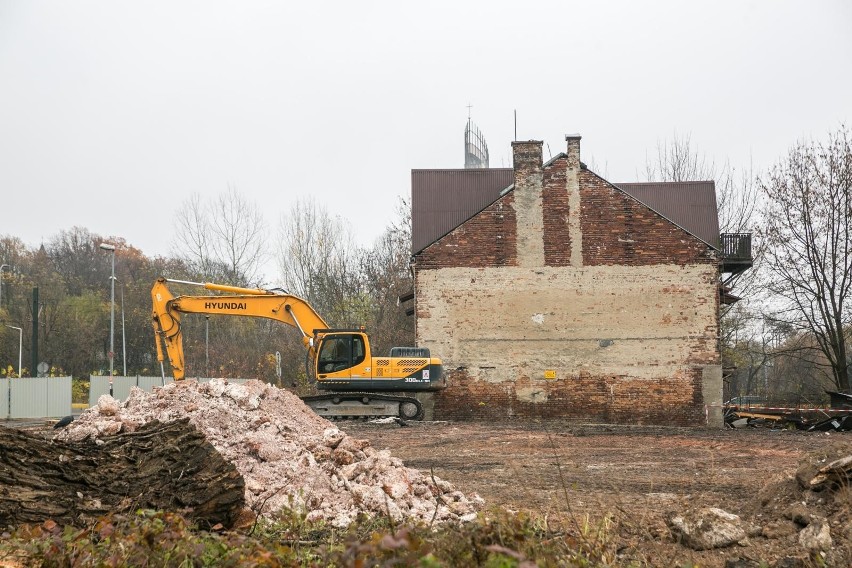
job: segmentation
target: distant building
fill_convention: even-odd
[[[719,276],[728,268],[718,231],[715,191],[712,181],[677,184],[612,184],[586,168],[580,160],[580,136],[567,136],[567,150],[543,164],[541,141],[514,142],[512,169],[412,170],[412,234],[417,344],[443,359],[450,386],[433,398],[435,419],[559,418],[610,422],[722,426],[722,371],[719,341],[719,305],[724,296]]]

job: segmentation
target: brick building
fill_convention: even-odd
[[[612,184],[586,168],[580,160],[580,136],[567,136],[567,151],[543,164],[541,141],[513,142],[513,169],[443,170],[412,170],[413,262],[417,343],[442,359],[450,386],[431,400],[435,419],[561,418],[587,421],[721,426],[722,371],[719,344],[720,273],[722,266],[713,182],[689,184]]]

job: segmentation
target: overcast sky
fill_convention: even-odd
[[[764,169],[778,161],[796,140],[824,135],[852,119],[852,1],[609,2],[601,1],[302,2],[0,1],[0,235],[15,236],[34,247],[61,231],[78,225],[98,234],[120,236],[150,256],[170,254],[175,210],[194,192],[215,196],[231,186],[261,207],[272,230],[297,198],[309,196],[350,222],[358,242],[369,245],[388,224],[399,197],[410,195],[410,169],[463,167],[463,133],[469,110],[489,144],[492,167],[509,167],[516,109],[518,139],[543,139],[545,158],[563,151],[565,133],[582,134],[582,158],[612,181],[636,181],[657,144],[677,132],[712,159]]]

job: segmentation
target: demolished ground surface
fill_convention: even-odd
[[[409,466],[433,472],[480,494],[489,503],[539,516],[554,533],[589,534],[617,549],[617,565],[676,566],[696,565],[706,568],[777,566],[852,566],[852,483],[816,492],[804,489],[797,477],[810,482],[822,468],[852,453],[852,433],[815,433],[748,428],[722,430],[610,425],[543,423],[519,419],[509,423],[411,422],[409,428],[388,428],[360,422],[347,428],[352,435],[369,439],[376,448],[389,448]],[[681,514],[710,506],[739,516],[749,538],[734,546],[696,551],[677,541],[665,521],[671,513]],[[812,552],[808,540],[819,541],[825,519],[832,542],[828,551]],[[803,511],[796,514],[793,504],[798,503]],[[801,533],[811,525],[815,534]]]
[[[284,510],[306,513],[308,520],[324,520],[341,527],[348,525],[361,513],[390,516],[396,521],[404,520],[428,523],[474,519],[482,501],[477,495],[469,498],[445,481],[409,468],[387,450],[376,450],[365,440],[353,438],[313,412],[296,395],[259,381],[250,381],[242,385],[216,379],[205,384],[190,380],[170,384],[151,393],[134,388],[125,402],[103,395],[96,406],[86,411],[57,437],[67,441],[95,440],[122,431],[131,431],[153,420],[166,422],[187,416],[227,461],[234,464],[246,481],[246,503],[257,514],[272,518]]]

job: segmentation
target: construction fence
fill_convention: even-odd
[[[6,378],[0,379],[0,416],[9,419],[45,418],[62,417],[72,414],[72,377],[42,377]]]
[[[0,419],[27,419],[58,418],[68,416],[74,413],[72,406],[72,377],[44,377],[0,378]],[[173,382],[173,377],[149,376],[118,376],[113,379],[113,397],[119,400],[125,400],[129,395],[132,387],[138,387],[148,392],[152,391],[154,387],[160,387]],[[110,394],[109,376],[90,376],[89,406],[95,405],[100,396]],[[244,383],[249,379],[227,379],[232,383]],[[197,378],[198,382],[208,382],[210,378]]]

